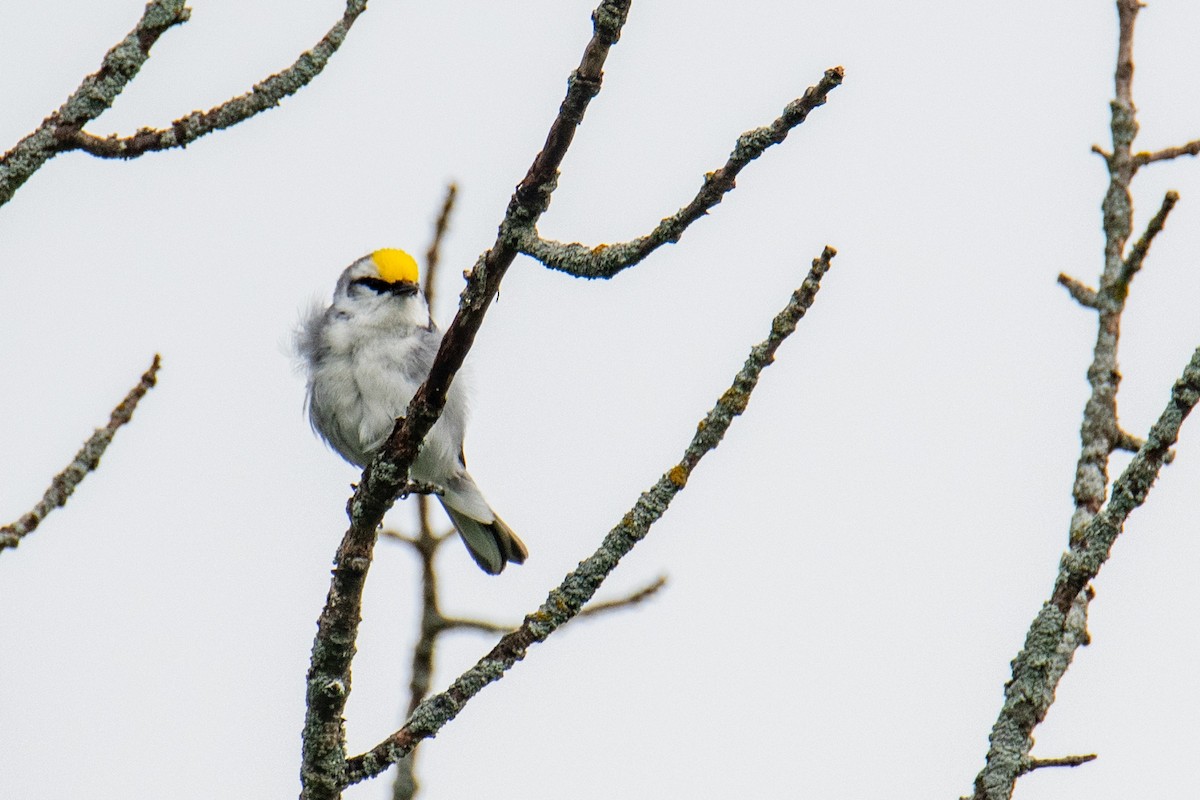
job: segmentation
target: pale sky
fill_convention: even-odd
[[[834,64],[846,67],[846,83],[785,142],[745,170],[734,193],[676,243],[610,282],[583,282],[517,259],[470,357],[474,413],[465,449],[476,481],[532,551],[528,563],[490,578],[453,542],[439,556],[446,612],[515,622],[532,610],[682,452],[692,433],[826,243],[840,251],[811,312],[765,374],[747,409],[666,514],[599,592],[609,598],[667,573],[668,588],[638,610],[579,623],[540,645],[421,750],[422,797],[623,798],[721,797],[958,798],[979,772],[1013,658],[1052,584],[1065,542],[1095,319],[1054,283],[1060,270],[1093,284],[1103,262],[1099,207],[1108,177],[1090,145],[1106,142],[1117,20],[1112,2],[730,3],[638,0],[563,170],[542,234],[592,244],[631,239],[686,203],[743,131],[767,123]],[[379,246],[424,251],[447,180],[460,183],[435,316],[449,322],[464,270],[491,244],[511,191],[535,156],[590,32],[591,1],[426,4],[374,0],[320,78],[275,110],[178,151],[117,163],[69,153],[50,162],[0,212],[1,524],[22,515],[160,352],[160,382],[73,498],[0,563],[0,798],[294,798],[309,652],[355,471],[312,436],[302,413],[303,382],[288,353],[290,332],[312,299],[327,300],[343,267]],[[1100,760],[1074,770],[1042,770],[1018,782],[1019,799],[1163,797],[1194,785],[1196,563],[1200,563],[1200,420],[1192,420],[1147,505],[1135,513],[1095,585],[1090,634],[1036,738],[1035,757],[1098,752]],[[192,21],[163,35],[142,73],[90,132],[128,134],[238,95],[312,46],[341,13],[341,1],[192,0]],[[1134,285],[1122,328],[1120,412],[1126,429],[1144,436],[1200,338],[1200,162],[1187,158],[1146,167],[1134,182],[1137,234],[1171,187],[1183,196]],[[0,151],[37,127],[137,22],[142,0],[7,4],[0,17]],[[370,574],[347,724],[353,753],[371,747],[400,725],[415,629],[416,558],[383,541]],[[1144,150],[1200,139],[1196,3],[1154,0],[1138,19],[1135,90]],[[462,632],[441,641],[435,685],[440,690],[491,647],[495,637]],[[390,798],[390,775],[346,791],[350,800]],[[398,529],[412,522],[404,505],[387,518]]]

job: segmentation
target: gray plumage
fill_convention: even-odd
[[[347,461],[361,468],[368,463],[386,439],[428,373],[443,336],[432,319],[422,292],[413,280],[383,280],[376,258],[384,250],[357,260],[341,274],[329,308],[313,308],[302,322],[296,338],[296,350],[308,373],[307,407],[313,430]],[[446,491],[440,500],[477,564],[489,574],[499,574],[508,562],[523,563],[528,551],[513,531],[495,514],[466,469],[462,447],[468,410],[461,373],[452,383],[442,414],[427,436],[409,473],[416,480],[436,484]]]

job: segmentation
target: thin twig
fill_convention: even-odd
[[[1064,273],[1060,273],[1056,281],[1066,288],[1072,297],[1083,306],[1094,309],[1098,307],[1097,291],[1086,284]]]
[[[1030,758],[1023,770],[1023,775],[1038,769],[1058,767],[1076,767],[1095,760],[1099,757],[1095,754],[1086,754],[1044,759],[1040,758]]]
[[[422,283],[427,302],[431,310],[434,308],[434,300],[436,288],[435,277],[440,260],[441,245],[449,224],[449,220],[456,201],[457,191],[457,185],[451,182],[447,187],[443,204],[435,224],[434,233],[432,240],[426,252],[424,277]]]
[[[1117,434],[1116,446],[1120,451],[1135,453],[1141,449],[1145,444],[1145,440],[1124,430],[1119,428]],[[1163,459],[1164,464],[1171,464],[1174,460],[1177,452],[1173,449],[1169,449]]]
[[[650,583],[622,597],[590,604],[584,607],[578,616],[582,617],[595,616],[616,610],[622,610],[641,603],[653,596],[666,585],[667,579],[666,575],[661,575]]]
[[[690,203],[660,222],[651,233],[627,242],[590,247],[577,243],[563,243],[541,238],[532,225],[522,231],[518,243],[521,252],[534,258],[550,268],[588,279],[608,279],[639,262],[660,246],[679,241],[685,230],[723,200],[724,196],[734,188],[736,178],[742,169],[773,145],[783,142],[791,130],[803,123],[811,111],[824,104],[829,93],[843,83],[844,71],[839,65],[826,71],[821,81],[789,104],[774,122],[741,135],[724,166],[714,172],[707,173],[700,189]]]
[[[87,474],[95,470],[118,429],[129,422],[135,409],[142,398],[156,383],[161,361],[156,354],[151,365],[138,382],[112,412],[108,423],[105,427],[97,429],[78,452],[71,463],[62,472],[55,476],[40,502],[30,511],[15,522],[0,528],[0,553],[6,548],[15,548],[25,536],[32,532],[51,511],[65,505],[68,499]]]
[[[1135,274],[1140,270],[1149,249],[1155,237],[1162,231],[1167,217],[1179,200],[1177,191],[1171,190],[1166,192],[1160,208],[1148,223],[1146,230],[1133,246],[1124,261],[1120,273],[1114,285],[1117,290],[1127,292],[1129,284]]]
[[[735,417],[743,413],[763,369],[773,362],[776,349],[792,332],[811,305],[836,250],[827,246],[798,290],[794,292],[787,305],[773,320],[768,338],[754,347],[730,386],[700,423],[680,462],[668,470],[635,504],[618,525],[609,531],[599,549],[568,574],[537,611],[527,616],[519,629],[505,635],[489,653],[452,683],[449,689],[422,702],[404,726],[365,754],[348,760],[346,778],[351,784],[378,774],[412,750],[419,741],[432,736],[457,715],[464,705],[487,685],[500,679],[509,668],[526,656],[529,647],[544,640],[579,613],[614,567],[648,532],[650,527],[664,514],[673,498],[684,488],[694,468],[706,454],[717,447]]]
[[[621,597],[586,605],[573,620],[599,616],[614,611],[626,609],[639,604],[652,597],[667,584],[667,576],[660,576],[653,581]],[[510,633],[521,626],[514,624],[505,624],[471,618],[441,617],[443,630],[463,629],[487,633]]]
[[[404,482],[422,440],[439,417],[451,382],[462,364],[503,277],[516,255],[507,232],[517,226],[533,225],[548,205],[562,160],[589,103],[600,90],[603,65],[626,20],[630,0],[604,0],[592,14],[594,33],[569,81],[567,93],[542,148],[511,199],[495,245],[480,258],[469,277],[461,297],[459,311],[446,332],[427,379],[411,401],[402,420],[365,470],[349,504],[351,523],[338,549],[327,601],[319,619],[307,682],[307,710],[302,738],[301,797],[305,800],[333,800],[350,782],[346,759],[343,715],[350,688],[350,670],[361,613],[362,593],[376,538],[376,530]]]
[[[1200,152],[1200,140],[1195,140],[1181,146],[1165,148],[1161,150],[1152,152],[1141,151],[1133,156],[1133,161],[1135,169],[1144,165],[1155,162],[1174,159],[1185,155],[1190,156],[1197,156]]]

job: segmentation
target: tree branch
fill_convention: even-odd
[[[660,576],[653,581],[621,597],[587,605],[576,615],[575,619],[598,616],[606,613],[631,607],[650,598],[666,585],[667,580],[666,576]],[[441,630],[451,630],[455,629],[472,630],[480,632],[506,634],[520,627],[519,625],[498,623],[470,618],[441,617]],[[410,708],[410,714],[415,710]]]
[[[291,66],[255,85],[250,91],[203,112],[196,111],[172,122],[167,129],[142,128],[132,135],[122,137],[114,134],[104,138],[77,129],[65,139],[64,150],[78,149],[100,158],[132,159],[147,153],[184,147],[204,135],[233,126],[280,104],[282,100],[294,94],[314,79],[325,67],[330,57],[339,49],[355,20],[366,8],[367,0],[347,0],[342,17],[311,49],[302,53]]]
[[[1167,217],[1179,199],[1179,194],[1173,190],[1169,190],[1165,195],[1159,210],[1149,222],[1146,230],[1132,248],[1123,263],[1114,287],[1118,291],[1127,293],[1129,284],[1135,274],[1140,270],[1149,249],[1155,237],[1162,231]]]
[[[35,131],[24,138],[0,158],[0,207],[8,202],[19,188],[48,160],[64,150],[71,148],[70,142],[75,133],[110,107],[116,98],[137,74],[148,58],[152,47],[166,30],[187,20],[191,14],[182,0],[153,0],[147,4],[140,20],[132,31],[106,54],[98,71],[86,77],[78,88],[57,111],[47,117]]]
[[[23,537],[32,532],[51,511],[65,505],[68,499],[87,474],[95,470],[118,429],[130,421],[133,413],[141,399],[156,383],[161,358],[156,354],[152,363],[139,382],[114,409],[106,426],[96,430],[74,457],[73,461],[62,472],[55,476],[40,502],[29,512],[15,522],[0,528],[0,552],[7,548],[16,548]]]
[[[1076,767],[1095,760],[1099,757],[1095,754],[1088,754],[1086,755],[1077,755],[1046,759],[1030,758],[1023,770],[1023,775],[1038,769],[1056,767]]]
[[[461,296],[458,314],[448,328],[427,379],[411,401],[403,419],[366,469],[349,504],[351,523],[338,550],[328,597],[319,621],[309,670],[301,772],[303,800],[326,800],[339,797],[348,780],[342,715],[350,689],[350,670],[360,618],[362,593],[376,538],[376,529],[404,483],[420,444],[441,413],[451,381],[462,364],[503,277],[517,254],[510,242],[512,228],[534,224],[545,210],[556,183],[558,169],[589,103],[600,90],[603,65],[627,18],[630,0],[604,0],[592,14],[593,32],[577,69],[571,75],[566,96],[551,127],[544,146],[511,199],[496,242],[478,261]]]
[[[1072,297],[1079,303],[1085,307],[1094,309],[1098,308],[1098,302],[1096,290],[1076,279],[1064,273],[1060,273],[1057,279],[1058,283],[1066,288]]]
[[[660,222],[651,233],[628,242],[590,247],[577,243],[565,244],[540,237],[532,225],[522,230],[518,245],[521,252],[534,258],[550,268],[588,279],[608,279],[641,261],[663,244],[678,242],[687,228],[723,200],[724,196],[734,188],[736,177],[742,169],[771,146],[782,142],[792,129],[802,124],[812,110],[824,104],[829,93],[842,83],[844,72],[841,66],[828,69],[819,83],[806,91],[803,96],[791,102],[775,122],[740,135],[724,167],[705,175],[702,187],[689,204]]]
[[[703,456],[717,447],[735,417],[744,411],[762,370],[773,361],[777,348],[793,331],[813,301],[836,250],[827,246],[799,289],[795,291],[786,307],[774,318],[768,338],[752,348],[746,362],[724,394],[700,423],[680,462],[668,470],[635,504],[618,525],[609,531],[599,549],[568,574],[537,611],[527,616],[519,629],[505,635],[489,653],[452,683],[449,689],[422,702],[404,726],[373,749],[348,761],[346,779],[351,784],[378,774],[412,750],[419,741],[432,736],[457,715],[464,705],[488,684],[500,679],[511,666],[525,657],[529,647],[544,640],[579,613],[617,563],[646,535],[650,527],[664,514],[673,498],[684,488],[690,475]]]
[[[1079,646],[1088,642],[1087,613],[1093,594],[1089,586],[1105,561],[1130,512],[1143,503],[1163,463],[1169,460],[1180,426],[1200,398],[1200,348],[1195,353],[1173,390],[1170,402],[1144,443],[1122,430],[1118,422],[1116,400],[1120,378],[1117,357],[1121,320],[1131,279],[1141,267],[1150,246],[1179,197],[1168,191],[1161,207],[1126,257],[1124,250],[1132,229],[1133,208],[1129,185],[1139,162],[1130,152],[1138,128],[1132,95],[1134,26],[1141,3],[1137,0],[1117,0],[1119,34],[1114,99],[1111,104],[1112,152],[1104,154],[1111,180],[1102,206],[1106,254],[1098,291],[1062,274],[1058,279],[1082,305],[1098,309],[1098,332],[1088,378],[1091,389],[1081,424],[1081,450],[1072,491],[1075,506],[1070,525],[1069,548],[1062,558],[1053,593],[1031,624],[1024,646],[1012,664],[1012,679],[1006,686],[1003,706],[991,733],[985,765],[975,780],[975,800],[1009,800],[1018,777],[1038,766],[1052,764],[1029,758],[1033,729],[1045,719],[1059,683]],[[1106,498],[1109,489],[1108,466],[1113,451],[1136,447],[1137,452]]]
[[[1165,148],[1161,150],[1152,152],[1141,151],[1132,157],[1135,169],[1150,163],[1174,159],[1181,156],[1195,156],[1200,154],[1200,140],[1195,140],[1181,146]]]
[[[1072,492],[1075,508],[1070,527],[1070,542],[1077,541],[1088,523],[1104,504],[1109,479],[1107,469],[1109,457],[1114,450],[1117,425],[1116,395],[1120,379],[1117,358],[1121,316],[1126,296],[1118,287],[1125,266],[1124,249],[1132,228],[1133,207],[1129,188],[1133,173],[1130,151],[1137,129],[1132,93],[1133,64],[1132,55],[1134,22],[1140,6],[1137,0],[1117,0],[1119,35],[1114,99],[1111,104],[1112,155],[1106,160],[1111,180],[1102,206],[1105,241],[1104,266],[1096,295],[1099,323],[1092,363],[1087,372],[1091,393],[1085,406],[1081,430],[1081,451]]]
[[[251,91],[203,112],[197,111],[174,121],[167,129],[144,128],[130,136],[97,137],[82,129],[108,109],[149,57],[150,49],[165,30],[187,20],[191,14],[182,0],[154,0],[148,4],[136,28],[104,57],[100,70],[87,78],[59,110],[45,119],[39,127],[0,159],[0,206],[8,202],[17,190],[47,161],[62,152],[81,150],[98,157],[129,159],[151,152],[184,147],[201,136],[232,126],[279,104],[281,100],[297,92],[323,70],[331,55],[341,46],[347,32],[366,7],[366,0],[347,0],[343,16],[311,50],[304,52],[290,67],[252,87]]]
[[[1182,423],[1200,399],[1200,351],[1198,347],[1172,390],[1170,401],[1147,436],[1147,440],[1112,487],[1112,496],[1103,510],[1090,520],[1076,543],[1063,555],[1053,593],[1033,621],[1024,645],[1012,665],[1013,676],[1005,690],[1005,702],[991,734],[986,765],[976,779],[974,797],[980,800],[1010,799],[1016,779],[1023,773],[1032,744],[1032,731],[1043,720],[1054,698],[1056,688],[1076,649],[1087,641],[1086,616],[1091,593],[1087,586],[1096,577],[1130,513],[1144,502],[1172,445],[1176,442]]]
[[[422,283],[427,302],[431,311],[434,307],[434,298],[436,290],[435,278],[440,260],[440,251],[442,242],[448,227],[450,217],[455,205],[458,190],[456,184],[451,182],[447,187],[442,207],[435,224],[434,234],[426,254],[426,260],[424,276]]]

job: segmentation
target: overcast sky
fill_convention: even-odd
[[[831,65],[845,65],[846,83],[787,140],[742,173],[736,191],[676,243],[611,282],[582,282],[517,259],[470,357],[474,414],[465,449],[476,481],[532,551],[528,563],[490,578],[453,542],[439,557],[447,612],[515,622],[532,611],[679,454],[825,243],[840,251],[815,303],[719,449],[704,461],[668,513],[600,591],[612,597],[667,573],[668,588],[638,610],[579,623],[537,648],[420,751],[424,798],[959,797],[980,769],[1011,661],[1052,584],[1065,542],[1095,320],[1054,283],[1061,270],[1093,283],[1103,263],[1099,207],[1108,176],[1089,146],[1106,141],[1117,23],[1112,2],[637,2],[567,161],[542,233],[591,245],[633,238],[688,201],[743,131],[769,122]],[[448,323],[464,270],[491,244],[509,195],[539,148],[590,31],[591,0],[437,3],[373,1],[320,78],[275,110],[178,151],[118,163],[72,153],[49,162],[0,213],[0,523],[24,514],[159,352],[161,381],[72,500],[0,563],[0,798],[294,798],[308,657],[355,471],[312,436],[302,412],[303,381],[289,355],[290,331],[313,298],[327,300],[344,265],[381,246],[424,250],[447,181],[461,185],[435,315]],[[1161,797],[1194,785],[1200,421],[1191,421],[1147,506],[1135,513],[1095,586],[1090,646],[1080,651],[1033,749],[1041,757],[1097,752],[1100,760],[1075,770],[1043,770],[1018,783],[1020,799]],[[220,102],[289,64],[342,14],[339,0],[192,0],[192,21],[163,35],[143,71],[91,133],[129,133]],[[1122,329],[1120,411],[1126,429],[1144,435],[1200,338],[1200,162],[1187,159],[1146,167],[1133,184],[1138,233],[1170,187],[1183,197],[1136,279]],[[5,3],[0,21],[0,151],[37,127],[136,23],[142,0]],[[400,725],[415,627],[416,558],[384,541],[370,574],[347,723],[352,752],[370,747]],[[1138,19],[1135,90],[1145,150],[1200,139],[1198,4],[1154,0]],[[494,637],[462,633],[442,641],[435,685],[442,688],[491,647]],[[390,797],[387,778],[348,790],[354,800]],[[409,526],[412,510],[398,506],[388,524]]]

